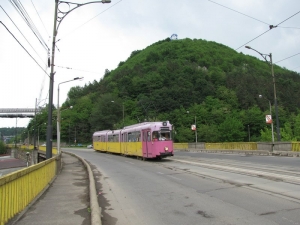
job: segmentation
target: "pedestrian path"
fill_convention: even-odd
[[[89,206],[89,176],[82,162],[77,158],[68,154],[62,154],[63,165],[62,170],[47,190],[39,197],[37,201],[30,206],[23,215],[21,215],[17,222],[11,224],[24,225],[74,225],[91,224],[91,218]]]

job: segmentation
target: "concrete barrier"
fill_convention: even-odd
[[[94,178],[93,173],[89,165],[84,159],[79,156],[75,154],[63,151],[61,152],[68,154],[69,154],[77,158],[82,161],[83,165],[84,164],[88,171],[90,184],[89,183],[90,199],[91,217],[91,224],[94,225],[102,225],[101,216],[101,208],[99,207],[97,195],[95,182]]]

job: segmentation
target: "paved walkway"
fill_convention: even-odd
[[[9,156],[1,156],[0,159],[0,170],[5,169],[20,167],[26,167],[26,163],[19,159],[13,158],[12,158]]]
[[[80,225],[91,224],[91,217],[89,207],[89,178],[86,169],[80,160],[77,158],[68,154],[62,154],[63,163],[63,167],[61,172],[46,191],[21,217],[15,224],[22,225]]]

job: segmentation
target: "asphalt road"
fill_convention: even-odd
[[[194,158],[207,159],[205,160],[210,159],[226,161],[234,161],[242,163],[242,162],[255,164],[258,165],[268,165],[272,166],[289,167],[294,169],[295,170],[300,171],[300,159],[299,157],[295,157],[273,156],[261,156],[255,155],[233,154],[212,153],[192,152],[177,151],[175,155],[178,156],[184,156]]]
[[[190,164],[188,158],[194,158],[196,154],[186,153],[182,156],[176,151],[176,157],[160,161],[140,161],[133,158],[85,150],[64,149],[77,154],[86,159],[92,166],[97,182],[100,205],[103,211],[103,225],[124,224],[137,225],[170,224],[214,224],[231,225],[256,224],[273,225],[278,224],[283,225],[300,224],[300,199],[292,198],[300,193],[300,185],[288,183],[280,179],[269,179],[257,176],[250,176],[244,173],[234,172],[227,170],[208,168],[196,163],[199,158],[193,159]],[[252,158],[253,161],[241,162],[253,168],[257,166],[262,167],[270,164],[280,165],[284,168],[294,168],[282,157],[271,162],[263,160],[269,160],[265,156],[253,157],[244,157],[233,155],[218,155],[215,159],[208,155],[206,162],[217,165],[219,161],[226,161],[226,167],[231,168],[231,163],[239,164],[236,159]],[[291,157],[292,165],[298,165]],[[204,157],[202,154],[202,163]]]

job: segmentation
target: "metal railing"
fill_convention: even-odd
[[[61,166],[60,161],[61,157],[59,155],[47,160],[31,166],[9,174],[2,177],[0,177],[0,225],[4,225],[10,220],[12,219],[34,200],[51,182],[55,177]]]

